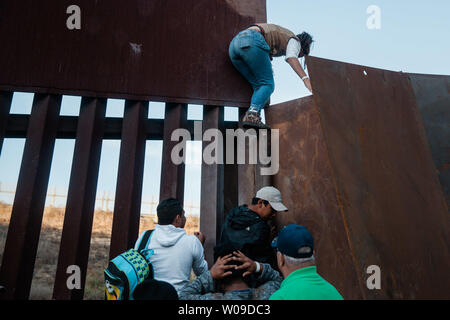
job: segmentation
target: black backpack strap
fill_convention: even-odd
[[[140,243],[138,247],[138,252],[140,252],[145,249],[146,249],[147,246],[152,233],[153,233],[154,230],[146,230],[144,234]]]

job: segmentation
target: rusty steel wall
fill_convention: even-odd
[[[447,206],[450,210],[450,76],[414,74],[408,74],[412,86],[414,91],[418,107],[422,117],[434,162],[447,203]]]
[[[447,273],[450,268],[450,226],[448,213],[413,90],[406,74],[311,57],[307,61],[314,91],[314,100],[320,115],[320,121],[337,196],[356,270],[360,287],[366,299],[450,299],[450,278]],[[381,270],[381,290],[370,290],[366,287],[367,267],[377,265]],[[347,246],[336,252],[318,252],[317,255],[338,255],[347,254]],[[296,195],[298,201],[304,198],[303,192]],[[281,160],[280,166],[292,165]],[[293,172],[301,169],[294,167]],[[288,159],[280,155],[280,159]]]
[[[288,224],[293,223],[305,225],[311,232],[314,238],[318,272],[326,279],[335,286],[345,299],[363,299],[363,292],[359,286],[358,273],[353,262],[352,252],[347,235],[346,227],[339,206],[324,138],[320,124],[319,114],[312,96],[271,106],[265,110],[267,121],[273,129],[279,129],[280,170],[277,175],[273,176],[273,185],[281,191],[283,200],[289,210],[277,215],[276,223],[279,228]]]
[[[228,45],[235,34],[252,23],[266,21],[266,0],[184,0],[132,0],[128,1],[112,0],[81,0],[74,2],[66,0],[33,1],[29,0],[5,0],[0,2],[0,35],[2,42],[7,44],[0,52],[0,90],[11,91],[26,91],[59,94],[71,94],[89,97],[117,98],[171,102],[237,106],[248,107],[252,88],[233,66],[228,56]],[[81,29],[68,30],[66,23],[73,13],[66,13],[67,8],[74,3],[80,8]]]

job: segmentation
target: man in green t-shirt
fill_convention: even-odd
[[[343,300],[343,298],[332,284],[328,282],[317,273],[314,256],[314,247],[313,238],[309,231],[303,226],[294,224],[290,224],[282,229],[277,238],[273,241],[272,246],[277,248],[277,261],[279,269],[284,278],[279,289],[271,295],[270,300]]]

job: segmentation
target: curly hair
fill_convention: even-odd
[[[312,37],[309,33],[305,32],[302,33],[295,36],[300,40],[302,50],[304,54],[305,55],[309,55],[311,47],[311,46],[314,41]]]

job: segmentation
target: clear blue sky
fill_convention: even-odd
[[[318,0],[314,1],[298,0],[267,0],[267,8],[268,22],[279,24],[297,33],[307,31],[313,35],[315,43],[311,54],[315,56],[391,70],[418,73],[441,74],[450,74],[450,44],[449,40],[450,22],[447,15],[450,11],[450,1],[444,0],[416,1],[396,0]],[[309,93],[282,57],[273,61],[276,88],[271,100],[273,104],[305,96]],[[74,140],[57,140],[52,165],[49,187],[49,193],[56,188],[57,193],[67,192],[74,145]],[[104,140],[103,146],[98,186],[98,197],[107,192],[113,198],[116,182],[120,145],[119,141]],[[146,151],[146,160],[144,176],[143,201],[157,200],[159,195],[162,142],[158,141],[148,141]],[[15,189],[24,145],[24,140],[6,139],[0,159],[0,179],[3,188]],[[200,143],[189,144],[188,156],[189,162],[186,167],[186,184],[185,205],[192,201],[197,207],[200,201],[201,147]],[[33,94],[18,93],[14,95],[12,113],[30,113]],[[366,22],[369,17],[365,10],[371,5],[377,5],[381,10],[381,30],[371,30],[367,28]],[[64,97],[61,114],[78,116],[80,97]],[[107,116],[123,116],[123,100],[108,100]],[[164,105],[160,103],[150,103],[149,117],[163,118]],[[188,115],[189,119],[201,119],[202,106],[190,105]],[[237,120],[237,114],[233,107],[226,110],[226,120]],[[0,200],[11,202],[12,197],[0,193]],[[144,213],[149,210],[149,206],[141,208]],[[57,200],[56,205],[65,205]]]

